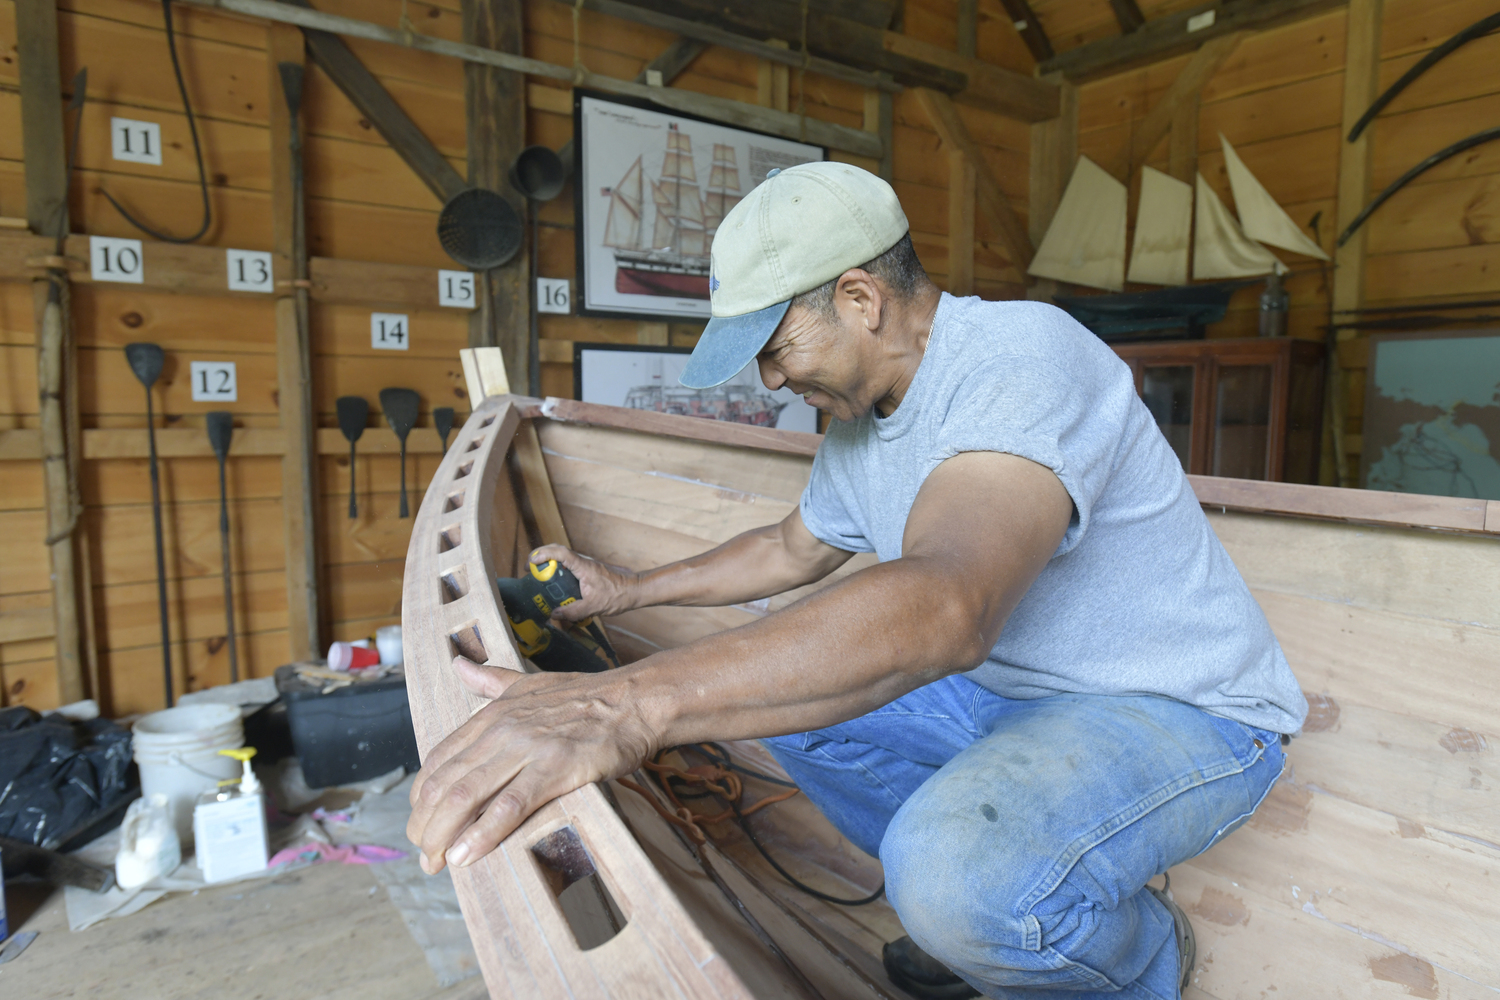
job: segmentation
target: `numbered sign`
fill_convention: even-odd
[[[272,254],[268,252],[226,249],[228,280],[228,288],[232,290],[270,293],[274,291],[274,284],[272,266]]]
[[[371,313],[371,327],[372,347],[376,349],[397,350],[407,350],[409,346],[409,327],[408,316],[404,314]]]
[[[159,123],[111,117],[112,152],[114,160],[156,165],[162,165],[160,127]]]
[[[476,276],[469,271],[439,270],[439,305],[444,307],[471,308],[476,307]]]
[[[142,244],[140,240],[124,238],[90,237],[91,275],[93,281],[143,283]]]
[[[537,308],[539,312],[545,313],[570,314],[570,281],[566,279],[556,279],[537,277]]]
[[[192,400],[207,402],[237,402],[236,366],[234,362],[206,361],[191,361],[190,366]]]

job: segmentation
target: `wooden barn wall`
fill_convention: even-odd
[[[1203,88],[1199,122],[1199,169],[1227,205],[1233,205],[1219,140],[1221,132],[1289,215],[1333,254],[1340,152],[1346,10],[1341,10],[1247,37]],[[1500,260],[1500,144],[1475,148],[1422,175],[1369,218],[1365,277],[1367,306],[1398,306],[1495,296]],[[1425,74],[1391,105],[1373,124],[1372,196],[1425,157],[1493,123],[1500,108],[1500,35],[1470,43]],[[1118,155],[1146,112],[1160,99],[1187,61],[1186,56],[1085,85],[1080,92],[1080,152],[1103,163]],[[1381,35],[1380,87],[1382,91],[1432,48],[1495,9],[1491,0],[1386,0]],[[1329,321],[1332,264],[1274,250],[1291,267],[1289,331],[1295,337],[1322,341]],[[1033,6],[1053,37],[1068,45],[1117,33],[1107,6],[1071,0],[1037,0]],[[1339,350],[1348,405],[1344,429],[1354,469],[1358,468],[1367,346],[1351,330]],[[1256,335],[1259,285],[1236,293],[1225,321],[1208,328],[1211,338]],[[1148,18],[1193,4],[1140,4]],[[1168,144],[1164,140],[1148,163],[1165,171]]]
[[[197,170],[167,51],[160,4],[147,0],[58,0],[63,79],[88,66],[89,96],[72,195],[73,231],[105,236],[142,237],[103,198],[105,189],[155,228],[184,234],[198,225]],[[145,395],[123,359],[123,344],[151,340],[166,349],[169,363],[154,393],[158,426],[201,429],[208,409],[230,408],[240,428],[278,427],[273,302],[174,294],[118,284],[79,284],[73,290],[83,428],[143,428]],[[435,235],[438,201],[311,61],[304,104],[309,253],[323,257],[450,268]],[[271,248],[267,28],[263,24],[180,5],[174,9],[180,56],[202,139],[215,218],[203,245],[258,250]],[[106,711],[118,715],[161,707],[162,691],[149,483],[144,459],[84,460],[80,474],[99,662],[98,695]],[[324,640],[364,637],[397,620],[409,522],[397,519],[397,458],[361,455],[357,461],[359,518],[347,519],[348,457],[319,458],[319,528]],[[312,304],[314,407],[320,427],[336,427],[334,399],[352,393],[371,401],[371,427],[384,427],[376,399],[383,386],[414,387],[422,396],[422,418],[412,436],[431,435],[430,409],[447,404],[467,413],[457,352],[468,343],[465,312],[411,310],[411,349],[398,353],[370,349],[368,307]],[[216,463],[210,458],[161,460],[175,688],[179,693],[227,681],[229,672],[220,585]],[[242,676],[265,676],[288,659],[280,458],[231,456],[228,475],[237,627]],[[462,174],[466,147],[462,65],[443,57],[353,39],[351,47]],[[14,459],[0,466],[0,615],[50,608],[40,462]],[[896,96],[894,183],[909,214],[921,257],[940,282],[947,276],[947,153],[911,95]],[[31,289],[21,282],[2,282],[0,297],[0,430],[38,427]],[[14,0],[0,0],[0,216],[25,214]],[[585,11],[580,22],[581,59],[593,71],[630,79],[674,39],[665,33]],[[544,358],[568,358],[567,341],[692,343],[701,328],[546,315],[540,321]],[[0,643],[0,702],[44,708],[57,704],[53,642],[45,638]],[[1022,217],[1027,195],[1027,127],[975,109],[960,110]],[[766,104],[766,69],[752,57],[714,47],[674,81],[679,88]],[[571,4],[531,0],[525,5],[526,54],[566,65],[573,60]],[[571,136],[571,94],[545,81],[528,85],[528,140],[557,148]],[[542,209],[539,274],[574,277],[572,190]],[[161,167],[113,161],[106,134],[112,115],[160,123],[165,151]],[[808,116],[863,128],[867,93],[856,86],[808,74],[805,105]],[[235,361],[240,399],[230,405],[192,402],[186,374],[190,360]],[[978,222],[974,288],[991,299],[1020,295],[1020,278]],[[915,0],[907,5],[907,31],[952,48],[956,15],[952,0]],[[980,56],[1029,72],[1030,60],[1006,22],[987,18],[980,30]],[[411,2],[406,11],[421,33],[460,40],[459,4]],[[394,26],[403,12],[400,0],[318,0],[318,9]],[[550,360],[541,367],[544,394],[572,396],[572,366]],[[408,487],[418,499],[438,461],[432,454],[408,457]],[[791,70],[789,105],[797,107],[798,78]]]

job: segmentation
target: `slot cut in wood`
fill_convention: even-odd
[[[446,500],[443,509],[443,513],[448,513],[456,511],[462,507],[464,502],[465,492],[461,490],[449,495]]]
[[[580,950],[586,951],[599,947],[615,937],[629,920],[601,877],[575,828],[571,825],[555,830],[530,848],[539,870],[552,892]]]
[[[460,565],[443,574],[440,578],[442,587],[442,604],[449,604],[465,596],[468,592],[469,587],[466,569]]]
[[[453,655],[465,657],[475,663],[485,663],[489,658],[479,632],[477,619],[464,624],[456,631],[449,634],[449,639]]]
[[[465,478],[470,475],[473,467],[473,462],[472,461],[460,466],[453,478],[455,481]]]
[[[449,551],[458,547],[462,544],[462,525],[456,524],[439,532],[438,537],[438,552],[444,552]]]

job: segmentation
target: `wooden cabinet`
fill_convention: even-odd
[[[1119,344],[1111,346],[1132,369],[1137,390],[1188,473],[1246,479],[1306,483],[1317,483],[1324,379],[1324,347],[1319,343],[1286,338],[1254,338]]]

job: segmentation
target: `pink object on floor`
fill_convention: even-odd
[[[406,852],[377,845],[368,844],[336,846],[314,842],[283,849],[270,859],[269,868],[299,860],[315,863],[336,862],[347,864],[374,864],[403,858],[407,856]]]

